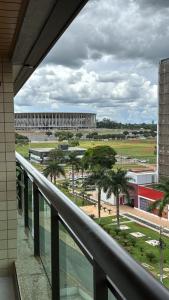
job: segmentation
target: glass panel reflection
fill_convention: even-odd
[[[39,211],[40,209],[39,217],[39,221],[40,229],[39,227],[40,233],[40,256],[46,272],[48,277],[51,283],[51,210],[49,205],[46,201],[44,197],[40,194],[39,197]]]
[[[108,300],[117,300],[117,299],[108,288]]]
[[[32,182],[28,177],[28,224],[30,231],[33,237],[34,235],[34,221],[33,206],[33,189],[32,191],[33,187]]]
[[[59,251],[60,255],[59,260],[60,266],[59,264],[60,272],[60,293],[61,299],[68,300],[72,299],[76,299],[80,300],[82,299],[89,300],[93,299],[93,267],[75,242],[62,224],[60,222],[59,227]]]

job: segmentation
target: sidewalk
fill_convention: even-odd
[[[166,218],[166,221],[163,217],[160,221],[160,219],[158,216],[142,211],[135,208],[130,207],[125,205],[120,205],[120,212],[121,214],[125,213],[129,213],[133,215],[141,218],[151,222],[155,224],[160,225],[164,227],[169,228],[169,222]],[[102,200],[101,205],[106,208],[105,212],[102,207],[101,211],[101,217],[112,216],[116,215],[116,206],[104,203]],[[85,212],[85,213],[89,215],[94,214],[97,218],[98,214],[98,207],[93,205],[89,205],[91,206],[85,206],[80,208]],[[92,198],[97,200],[97,192],[94,192],[92,196]],[[109,213],[108,209],[112,211]]]

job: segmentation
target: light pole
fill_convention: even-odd
[[[163,251],[164,247],[164,243],[162,239],[163,228],[160,224],[160,232],[159,241],[160,257],[160,282],[163,283],[163,268],[164,258]]]

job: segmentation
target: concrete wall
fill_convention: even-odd
[[[159,178],[165,177],[169,177],[169,59],[161,61],[159,71],[159,126],[158,130],[159,134],[158,139],[158,166]]]
[[[13,94],[12,69],[12,65],[7,60],[0,58],[0,125],[0,274],[4,274],[8,272],[11,268],[12,264],[16,257],[16,191],[16,180],[15,149],[14,119]]]
[[[116,205],[116,199],[113,193],[110,198],[107,199],[107,193],[104,193],[103,189],[101,192],[101,197],[102,201],[104,201],[113,205]]]

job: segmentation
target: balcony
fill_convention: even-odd
[[[21,155],[16,152],[16,158],[17,164],[21,171],[18,188],[19,226],[18,251],[19,254],[16,263],[16,269],[18,277],[18,283],[22,295],[26,285],[28,295],[33,291],[42,291],[42,298],[45,293],[45,299],[81,300],[99,300],[103,299],[107,300],[122,299],[169,299],[169,292],[138,264],[99,226],[85,214],[26,160]]]

